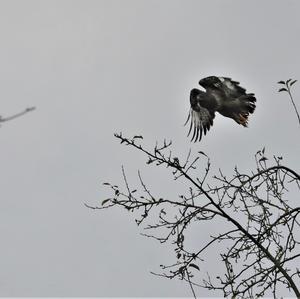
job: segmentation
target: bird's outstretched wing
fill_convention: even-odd
[[[187,136],[188,136],[192,133],[193,134],[191,140],[192,141],[196,142],[201,140],[203,134],[205,135],[213,124],[213,120],[215,116],[214,110],[210,110],[200,105],[200,101],[196,94],[192,91],[191,94],[190,98],[191,106],[188,117],[185,123],[185,126],[190,120],[190,124],[189,131]],[[197,91],[200,92],[202,91]]]
[[[200,111],[196,111],[191,108],[189,113],[188,118],[185,124],[187,124],[190,119],[190,126],[189,131],[187,136],[189,136],[193,130],[193,134],[191,140],[192,141],[196,142],[201,140],[203,134],[204,132],[204,135],[208,132],[211,126],[213,125],[214,113],[212,114],[205,108],[201,108]]]

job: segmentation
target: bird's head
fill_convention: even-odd
[[[199,85],[203,87],[204,88],[209,88],[207,87],[213,88],[216,84],[220,82],[220,79],[218,77],[214,76],[209,76],[204,78],[199,81]]]

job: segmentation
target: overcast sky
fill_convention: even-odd
[[[152,276],[149,272],[158,269],[158,265],[173,260],[173,251],[139,235],[141,229],[137,228],[131,215],[122,210],[93,211],[84,207],[84,203],[98,206],[108,193],[101,182],[122,183],[121,164],[126,167],[133,185],[136,181],[136,172],[140,168],[153,191],[167,196],[174,185],[168,171],[145,168],[143,156],[120,145],[113,136],[114,131],[129,135],[143,134],[146,146],[153,146],[156,140],[173,139],[175,153],[182,156],[190,149],[204,151],[210,156],[213,167],[231,171],[236,164],[243,170],[255,169],[253,154],[264,147],[270,155],[283,155],[288,166],[299,170],[299,130],[295,113],[286,95],[277,93],[277,81],[291,78],[300,79],[299,42],[300,22],[299,18],[300,2],[296,0],[275,1],[191,0],[109,0],[105,1],[77,0],[0,0],[0,80],[1,116],[8,116],[30,106],[37,106],[35,111],[2,125],[0,133],[1,152],[0,267],[0,296],[191,296],[190,290],[185,284]],[[184,124],[189,108],[189,93],[199,80],[207,75],[230,76],[257,96],[257,109],[251,117],[247,129],[219,115],[208,135],[199,143],[191,145]],[[299,107],[300,88],[295,84],[294,95]],[[200,296],[213,294],[200,290]]]

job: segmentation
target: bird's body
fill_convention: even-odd
[[[202,140],[201,139],[204,132],[204,136],[213,124],[213,120],[215,116],[215,112],[219,112],[223,116],[231,118],[245,127],[247,126],[249,114],[254,112],[256,99],[252,93],[247,94],[245,89],[239,86],[239,82],[234,81],[226,77],[209,76],[200,80],[199,83],[206,91],[205,92],[195,88],[190,91],[190,101],[191,107],[186,124],[190,119],[190,127],[188,135],[193,131],[192,141]]]

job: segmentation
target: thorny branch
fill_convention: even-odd
[[[147,164],[170,167],[174,179],[185,179],[189,184],[188,193],[175,199],[168,199],[154,196],[147,187],[139,171],[138,176],[142,189],[142,195],[137,189],[131,190],[123,166],[122,171],[125,186],[125,190],[109,183],[103,183],[112,189],[113,197],[104,200],[101,207],[86,206],[95,209],[105,209],[115,207],[122,207],[129,211],[140,212],[136,220],[137,225],[145,224],[146,236],[153,238],[162,243],[171,242],[174,246],[176,262],[170,265],[161,265],[162,273],[153,273],[171,279],[176,277],[188,282],[195,297],[194,287],[198,286],[212,290],[221,290],[225,296],[245,298],[250,298],[271,293],[276,299],[279,286],[285,286],[300,299],[300,292],[296,285],[300,283],[300,270],[295,265],[300,256],[299,251],[299,237],[296,233],[300,226],[299,219],[300,212],[299,199],[294,207],[287,199],[288,190],[300,191],[300,176],[293,170],[281,164],[283,157],[274,157],[275,165],[268,167],[268,159],[265,155],[265,150],[258,151],[255,156],[256,170],[249,174],[240,172],[236,167],[233,177],[229,179],[221,172],[214,177],[213,183],[207,182],[210,169],[210,160],[202,151],[195,158],[189,152],[184,162],[173,156],[171,149],[171,142],[164,141],[162,145],[156,144],[153,151],[146,150],[139,142],[142,136],[135,136],[131,139],[123,137],[121,133],[114,136],[122,143],[138,150],[147,156]],[[185,238],[191,231],[191,227],[209,222],[220,222],[226,220],[220,229],[220,233],[213,235],[198,248],[190,248],[186,245]],[[208,249],[220,243],[224,243],[220,255],[224,265],[224,273],[213,278],[208,274],[206,279],[197,278],[202,272],[200,264],[205,261],[205,255]],[[201,178],[196,171],[198,162],[206,159],[206,167],[204,173]]]

